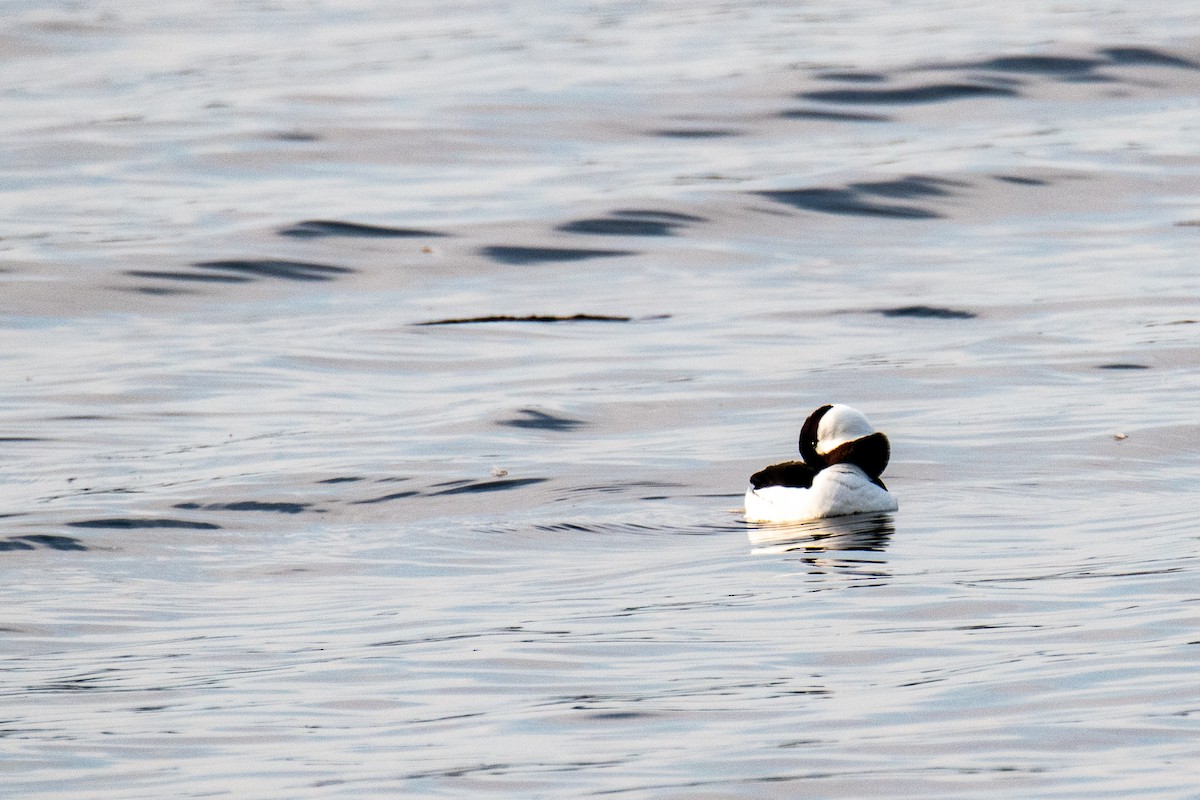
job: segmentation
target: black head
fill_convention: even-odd
[[[810,414],[803,425],[799,440],[799,451],[804,461],[818,471],[831,463],[817,453],[818,430],[821,419],[833,406],[829,403],[820,407]]]

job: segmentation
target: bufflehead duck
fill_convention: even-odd
[[[897,510],[898,505],[879,477],[888,464],[890,447],[887,437],[873,428],[862,413],[850,407],[838,404],[822,406],[813,412],[804,423],[799,440],[799,450],[803,460],[772,465],[752,475],[745,497],[745,520],[752,522],[794,522],[866,512],[888,512]]]

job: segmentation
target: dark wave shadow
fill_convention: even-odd
[[[307,143],[321,141],[322,137],[315,133],[304,131],[284,131],[269,135],[267,138],[278,141],[302,143]]]
[[[866,72],[842,71],[828,71],[813,76],[820,80],[836,81],[852,83],[885,83],[889,78],[886,74],[882,73]]]
[[[891,116],[876,113],[837,111],[832,110],[809,108],[788,109],[779,113],[780,117],[786,119],[804,119],[837,122],[859,122],[868,123],[893,121]]]
[[[407,489],[356,499],[348,499],[344,501],[346,505],[373,505],[408,499],[477,494],[487,494],[495,492],[509,491],[547,482],[549,478],[542,477],[524,478],[501,478],[506,473],[502,470],[497,470],[493,478],[484,480],[468,479],[461,479],[437,483],[418,489]],[[376,483],[384,483],[411,480],[406,477],[377,480]]]
[[[508,427],[527,429],[555,431],[570,431],[587,424],[580,420],[556,416],[534,409],[526,408],[520,409],[517,413],[524,416],[499,421],[497,424]]]
[[[406,491],[395,492],[364,499],[349,501],[349,505],[367,505],[376,504],[419,496],[421,493],[415,490],[404,490]]]
[[[1055,75],[1057,76],[1076,75],[1092,71],[1105,64],[1105,60],[1091,58],[1047,55],[1017,55],[996,57],[982,61],[969,63],[963,66],[993,71],[1021,74]]]
[[[619,209],[611,212],[613,216],[630,217],[655,218],[683,223],[698,223],[708,221],[705,217],[677,212],[665,211],[650,209]]]
[[[61,551],[85,551],[90,549],[79,539],[67,536],[39,534],[16,536],[0,539],[0,552],[6,551],[33,550],[39,548],[43,548]]]
[[[527,530],[550,534],[580,534],[608,536],[648,536],[652,537],[671,536],[725,536],[743,531],[744,527],[740,525],[722,524],[704,524],[680,525],[677,520],[656,524],[652,522],[640,523],[626,521],[574,522],[565,520],[557,523],[545,523],[528,526]],[[499,525],[496,529],[517,530],[516,526],[507,526]]]
[[[1200,71],[1200,62],[1178,56],[1155,49],[1143,47],[1109,47],[1096,51],[1106,57],[1112,64],[1123,65],[1168,66]]]
[[[634,210],[614,211],[609,217],[581,219],[559,225],[555,229],[563,232],[600,235],[651,236],[665,236],[676,235],[676,230],[685,226],[687,222],[702,221],[702,218],[677,213]]]
[[[134,277],[177,281],[207,283],[245,283],[253,281],[253,278],[243,275],[238,275],[173,271],[145,270],[127,270],[123,274]]]
[[[912,200],[920,198],[938,198],[950,196],[953,188],[960,187],[961,183],[924,175],[910,175],[899,178],[875,181],[855,182],[842,187],[821,187],[787,190],[774,190],[758,192],[760,196],[805,210],[838,215],[850,215],[912,220],[934,219],[943,217],[941,213],[930,208],[907,203],[881,202],[878,198],[886,200]]]
[[[1034,178],[1016,175],[1008,175],[999,174],[991,176],[995,180],[1016,185],[1027,186],[1048,186],[1051,182],[1045,179],[1039,178]]]
[[[739,131],[727,129],[713,128],[669,128],[652,131],[650,135],[662,138],[679,139],[705,139],[724,138],[742,135]]]
[[[191,283],[216,284],[242,284],[265,278],[311,282],[328,281],[340,276],[352,274],[357,270],[345,267],[317,263],[270,259],[255,259],[251,260],[222,260],[195,262],[191,266],[204,271],[194,272],[178,270],[126,270],[123,274],[131,277]],[[137,291],[156,294],[168,294],[177,292],[159,287],[139,287]]]
[[[942,197],[951,195],[950,187],[960,187],[964,184],[946,179],[922,175],[911,175],[900,178],[886,180],[850,183],[847,188],[857,192],[878,197],[908,199],[922,197]]]
[[[138,286],[130,288],[122,287],[115,287],[120,291],[139,294],[147,296],[177,296],[194,295],[199,293],[192,290],[175,287],[151,286]]]
[[[201,269],[224,273],[244,274],[257,278],[267,278],[297,281],[328,281],[340,276],[352,274],[357,271],[350,268],[318,263],[271,259],[260,259],[240,260],[236,259],[195,262],[192,266]]]
[[[381,226],[333,220],[306,220],[278,230],[279,235],[298,238],[348,237],[367,238],[417,238],[446,237],[446,233],[432,230]]]
[[[945,190],[918,189],[912,178],[899,181],[864,184],[853,184],[843,188],[810,188],[790,190],[773,190],[758,192],[760,196],[804,210],[837,215],[849,215],[914,220],[936,219],[943,217],[940,213],[931,209],[914,205],[879,202],[871,198],[875,196],[888,197],[912,197],[924,195],[945,194]]]
[[[313,503],[282,502],[237,501],[238,502],[218,503],[203,505],[191,502],[179,503],[172,507],[184,510],[211,510],[248,512],[265,512],[291,514],[299,514],[313,508]]]
[[[1096,50],[1097,57],[1090,57],[1029,54],[1009,55],[951,65],[952,69],[966,68],[1011,74],[1051,77],[1066,81],[1093,80],[1111,80],[1096,72],[1104,67],[1123,66],[1151,66],[1170,67],[1194,70],[1200,69],[1200,64],[1192,60],[1152,48],[1131,46],[1116,46]]]
[[[499,491],[506,491],[526,486],[543,483],[549,480],[548,478],[516,478],[498,480],[463,482],[451,482],[457,484],[439,491],[429,492],[430,496],[440,496],[466,494],[487,493]],[[445,486],[449,484],[439,484]]]
[[[68,527],[92,529],[119,529],[123,530],[140,529],[177,529],[200,530],[219,530],[221,526],[211,523],[169,518],[101,518],[66,523]]]
[[[920,305],[913,305],[893,308],[876,309],[875,313],[886,317],[897,318],[940,319],[946,320],[951,319],[975,319],[978,315],[973,312],[943,307]]]
[[[935,103],[983,97],[1015,97],[1020,95],[1016,89],[1006,86],[978,83],[936,83],[919,86],[900,88],[844,88],[803,92],[798,95],[801,99],[844,104],[891,104],[898,105]]]
[[[636,251],[576,248],[505,246],[495,245],[479,249],[480,254],[495,262],[510,265],[526,265],[544,263],[577,261],[600,258],[636,255]]]
[[[414,326],[441,326],[511,322],[534,323],[585,322],[632,322],[634,318],[622,316],[596,315],[587,314],[577,314],[569,316],[541,315],[513,316],[509,315],[495,315],[465,318],[454,318],[413,323]],[[654,318],[664,318],[670,315],[661,315]]]
[[[818,189],[766,191],[758,193],[773,200],[805,210],[830,214],[878,217],[898,219],[934,219],[942,216],[936,212],[915,206],[876,203],[862,199],[858,193],[848,189]]]

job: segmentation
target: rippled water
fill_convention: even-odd
[[[4,35],[0,260],[0,560],[3,564],[0,747],[8,795],[31,798],[447,796],[822,797],[1196,797],[1198,546],[1193,485],[1200,471],[1199,149],[1200,24],[1183,4],[1059,3],[1040,11],[932,0],[918,4],[509,4],[228,4],[10,5]],[[772,528],[744,525],[736,514],[748,474],[791,455],[803,416],[825,401],[855,404],[891,437],[897,514]]]

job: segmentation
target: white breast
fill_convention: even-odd
[[[862,470],[853,464],[843,463],[828,467],[817,474],[810,488],[771,486],[756,489],[750,488],[745,495],[745,520],[752,522],[793,522],[867,512],[897,511],[898,504],[892,495],[872,482]]]

